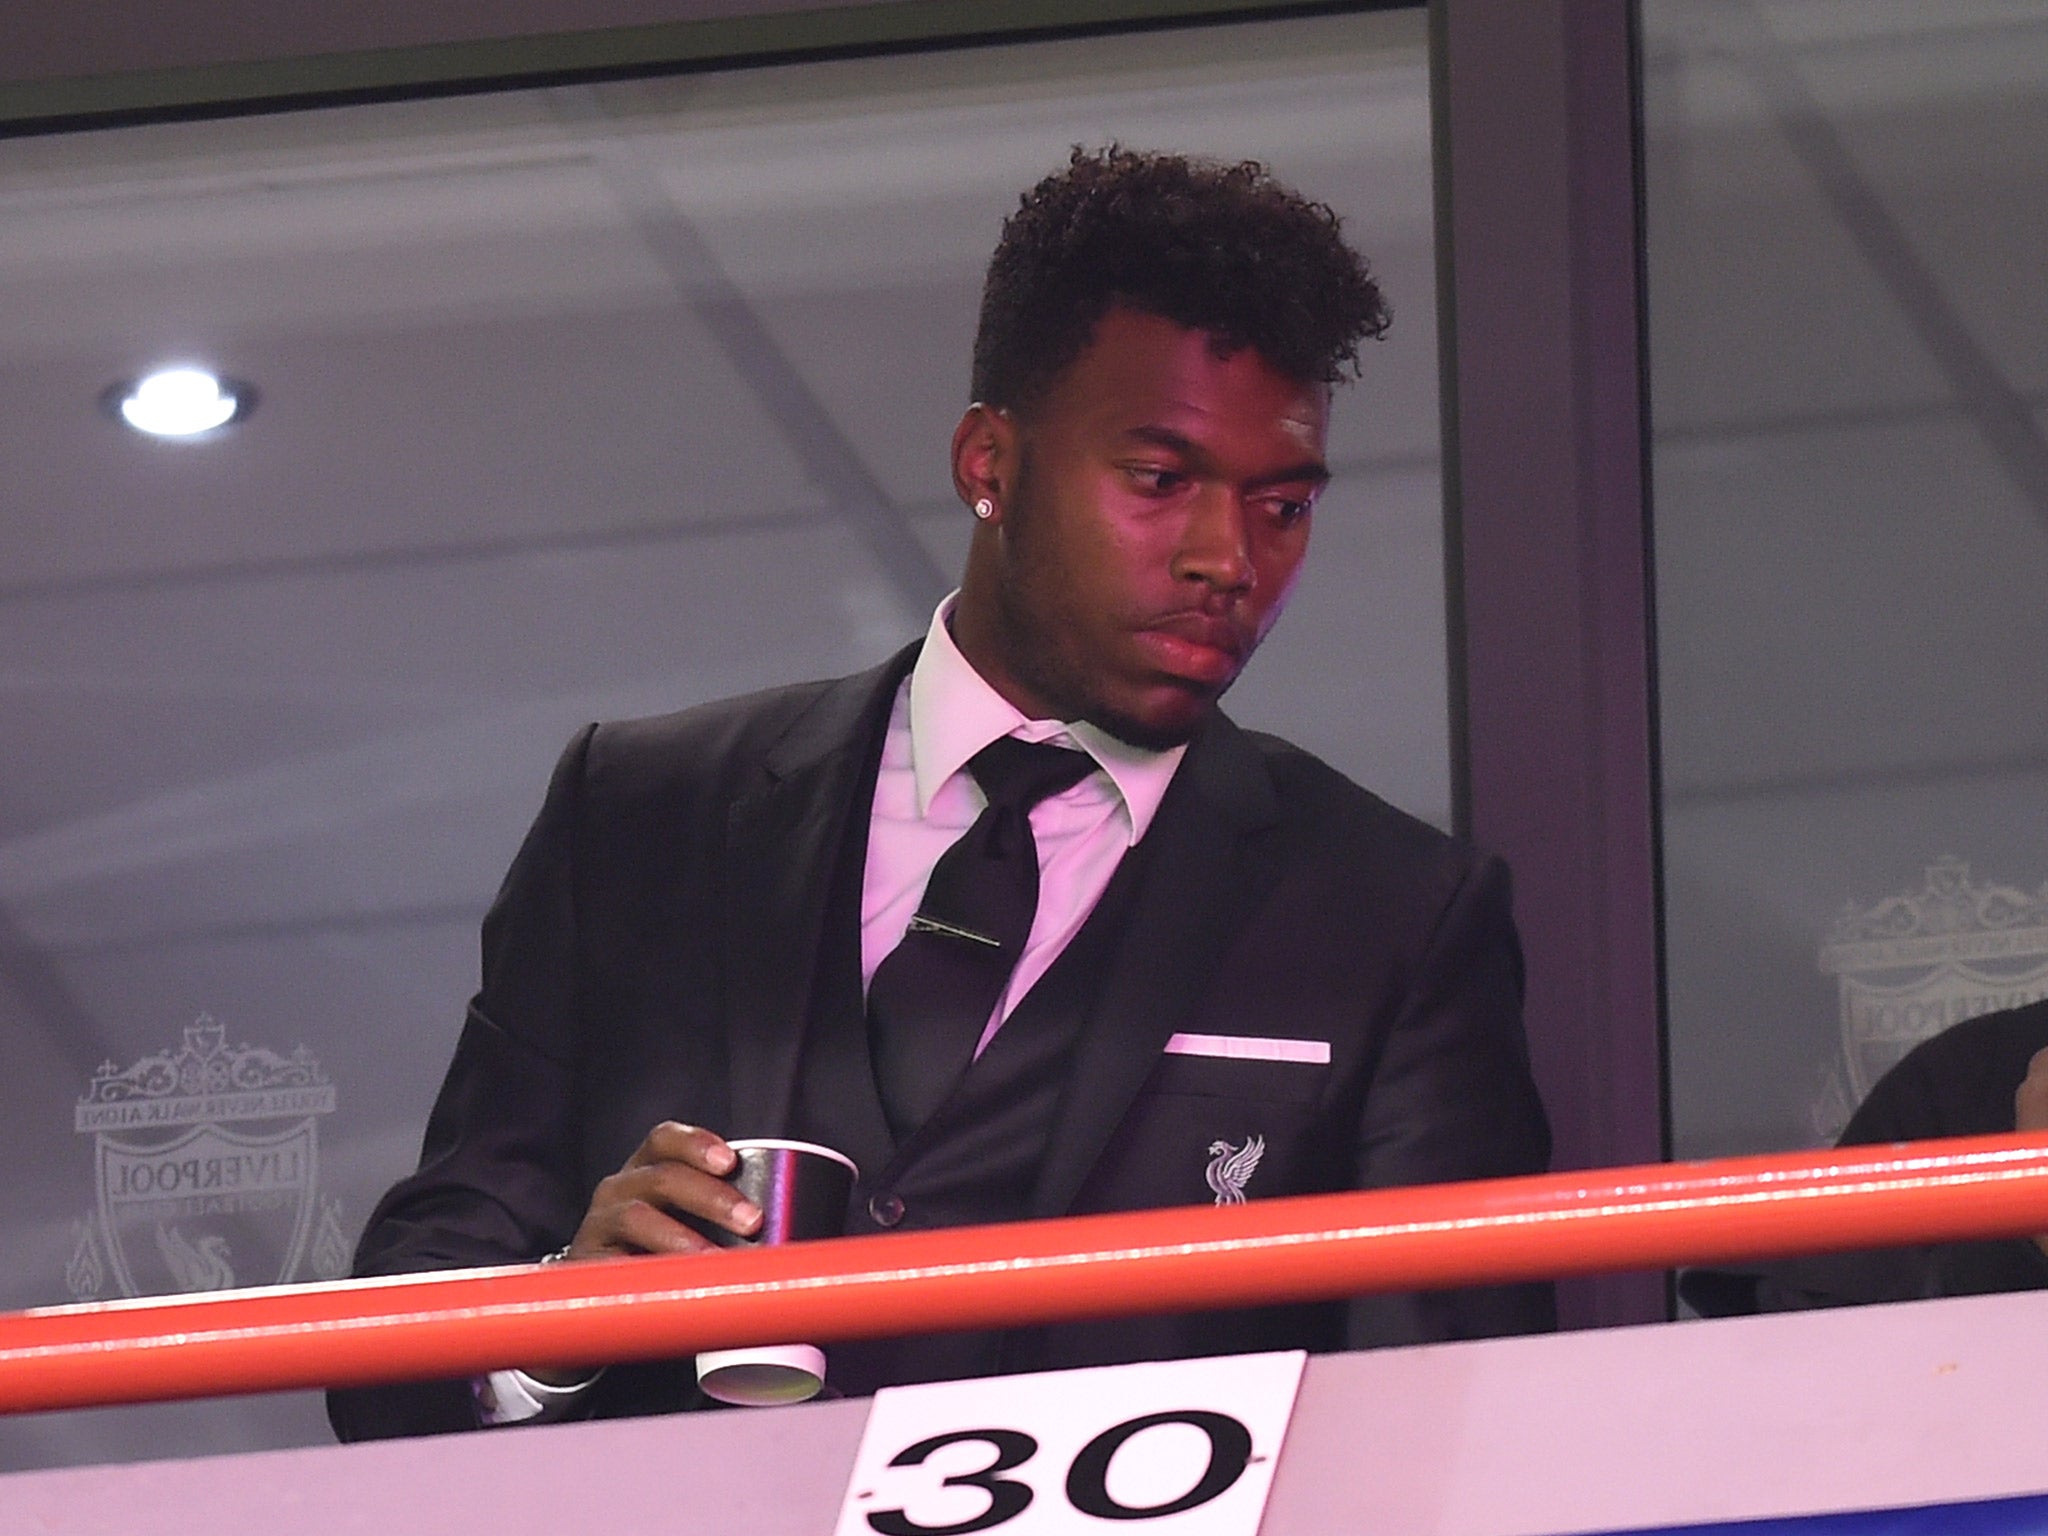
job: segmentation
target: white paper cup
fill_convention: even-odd
[[[814,1345],[792,1344],[705,1352],[696,1356],[696,1374],[701,1391],[714,1400],[736,1406],[776,1406],[803,1402],[816,1395],[823,1385],[826,1363],[823,1351]]]
[[[731,1181],[765,1213],[762,1228],[756,1238],[746,1239],[707,1229],[707,1235],[728,1246],[767,1246],[810,1238],[836,1236],[843,1230],[846,1202],[858,1177],[858,1168],[841,1152],[813,1143],[766,1138],[730,1140],[741,1161]],[[784,1344],[705,1352],[696,1358],[696,1374],[701,1391],[714,1400],[738,1406],[774,1406],[806,1401],[822,1388],[826,1367],[824,1352],[812,1344]]]

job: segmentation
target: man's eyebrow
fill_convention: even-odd
[[[1138,425],[1123,433],[1126,439],[1158,447],[1180,455],[1198,464],[1207,464],[1208,456],[1201,446],[1183,434],[1167,427],[1156,425]],[[1258,477],[1247,484],[1255,488],[1276,485],[1305,483],[1320,486],[1333,478],[1326,464],[1318,458],[1311,458]]]
[[[1262,475],[1247,483],[1249,488],[1305,483],[1316,486],[1327,484],[1332,479],[1332,473],[1323,461],[1311,459],[1270,474]]]
[[[1123,435],[1127,439],[1162,448],[1187,457],[1200,459],[1205,457],[1199,446],[1183,434],[1167,427],[1156,425],[1140,425],[1127,429]]]

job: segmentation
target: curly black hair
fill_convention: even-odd
[[[973,357],[973,399],[1027,413],[1086,347],[1098,321],[1113,306],[1124,305],[1212,334],[1226,350],[1249,346],[1278,371],[1299,381],[1334,384],[1357,373],[1360,341],[1383,334],[1391,314],[1365,260],[1344,242],[1337,214],[1280,183],[1259,162],[1226,163],[1110,146],[1095,153],[1076,146],[1067,167],[1032,187],[1005,225],[987,272]]]

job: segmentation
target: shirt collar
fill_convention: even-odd
[[[1030,721],[994,689],[961,654],[946,625],[958,593],[944,599],[935,612],[910,679],[910,726],[912,761],[920,817],[926,815],[939,788],[990,742],[1012,734],[1029,741],[1053,741],[1087,752],[1113,783],[1127,816],[1129,842],[1135,844],[1147,831],[1186,750],[1185,745],[1154,752],[1123,742],[1088,722]]]

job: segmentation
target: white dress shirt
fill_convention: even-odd
[[[1084,751],[1099,765],[1075,785],[1038,803],[1029,814],[1041,869],[1038,906],[1024,950],[981,1038],[977,1054],[1078,932],[1100,898],[1123,855],[1149,829],[1186,748],[1151,751],[1128,745],[1086,722],[1031,721],[1001,696],[965,659],[947,627],[956,593],[938,605],[914,668],[897,693],[887,727],[872,805],[861,908],[862,975],[864,991],[885,956],[903,939],[937,861],[986,808],[986,798],[966,765],[982,748],[1007,735]],[[489,1425],[570,1418],[588,1381],[569,1387],[547,1387],[517,1369],[478,1377],[473,1386],[480,1422]]]
[[[982,1037],[982,1047],[1078,932],[1101,896],[1123,855],[1149,828],[1186,748],[1149,751],[1125,744],[1087,722],[1030,721],[976,672],[956,646],[947,626],[952,598],[937,609],[912,673],[897,696],[886,732],[872,808],[861,905],[863,986],[902,939],[938,860],[986,808],[986,798],[966,766],[972,756],[1005,735],[1084,751],[1099,767],[1071,788],[1040,802],[1029,815],[1041,870],[1038,907],[1024,950]]]

